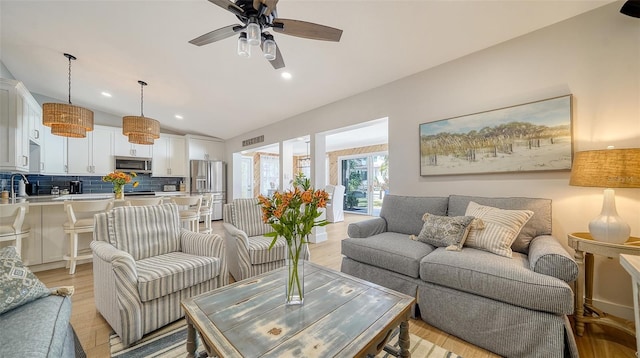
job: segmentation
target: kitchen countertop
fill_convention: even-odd
[[[16,197],[16,203],[27,202],[31,205],[60,205],[66,200],[96,200],[112,198],[114,197],[114,193],[91,193],[89,194],[78,194],[56,195],[44,195],[20,197]],[[155,192],[155,196],[168,196],[189,195],[189,192],[183,192],[177,191],[175,192]],[[8,204],[12,203],[11,199],[0,199],[0,204]],[[148,197],[153,195],[138,195],[130,197],[135,198]],[[125,200],[127,197],[127,193],[125,193]]]

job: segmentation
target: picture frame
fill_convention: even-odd
[[[572,161],[572,94],[533,102],[425,123],[419,124],[420,176],[426,176],[553,171],[570,170]]]

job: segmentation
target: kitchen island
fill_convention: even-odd
[[[45,195],[16,198],[16,202],[29,202],[29,208],[25,221],[30,227],[29,237],[22,240],[22,255],[23,261],[31,270],[35,272],[64,267],[67,261],[62,258],[68,253],[68,240],[64,233],[63,224],[68,220],[63,206],[64,200],[97,200],[113,198],[114,193],[94,193],[90,194]],[[89,245],[92,239],[92,233],[80,234],[78,246],[79,251],[89,250]],[[154,192],[149,195],[136,195],[135,197],[161,196],[166,197],[189,194],[185,192]],[[0,199],[0,205],[11,203],[11,199]],[[125,200],[117,200],[115,205],[122,205],[128,197],[125,193]],[[2,247],[13,243],[11,242],[3,242]],[[92,261],[91,260],[79,261],[80,264]]]

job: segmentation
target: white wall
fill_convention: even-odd
[[[604,148],[614,144],[617,148],[640,147],[640,20],[619,14],[620,1],[574,18],[389,84],[302,114],[227,141],[226,148],[230,162],[232,153],[242,150],[241,140],[264,134],[266,144],[383,117],[389,117],[390,193],[403,195],[442,196],[453,194],[542,197],[553,199],[553,234],[566,245],[566,233],[588,230],[587,223],[599,213],[602,201],[602,189],[568,186],[569,172],[421,177],[419,170],[418,125],[422,123],[549,98],[570,93],[574,96],[573,131],[575,151]],[[606,310],[631,318],[632,297],[630,279],[615,259],[596,258],[595,298]],[[640,237],[640,189],[617,189],[617,211],[630,224],[633,236]]]

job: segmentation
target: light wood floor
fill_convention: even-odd
[[[75,275],[69,275],[67,269],[57,269],[35,273],[49,287],[68,285],[75,285],[71,322],[89,358],[94,357],[109,357],[109,336],[112,330],[107,323],[96,310],[94,302],[92,264],[79,265]],[[635,357],[635,342],[634,338],[612,329],[603,329],[596,325],[588,325],[584,337],[577,337],[580,356],[584,358],[615,357]],[[341,240],[346,237],[346,228],[349,223],[367,219],[369,217],[353,214],[347,214],[344,222],[327,225],[328,240],[318,244],[311,244],[311,256],[313,262],[338,270],[341,264],[340,245]],[[430,326],[418,319],[410,321],[410,331],[415,334],[466,358],[485,358],[498,356],[475,346]],[[214,231],[222,235],[223,231],[221,222],[214,222]]]

